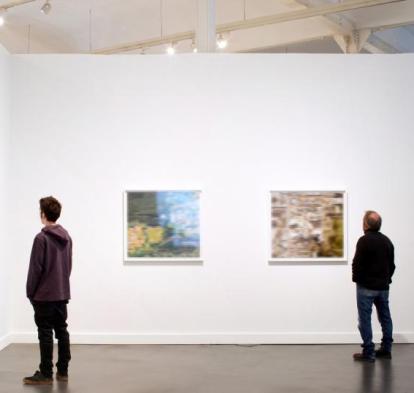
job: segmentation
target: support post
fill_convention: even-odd
[[[361,30],[353,30],[351,35],[343,36],[334,36],[335,40],[340,47],[344,53],[359,53],[362,49],[367,41],[371,33],[371,29],[363,29]]]
[[[197,21],[195,38],[195,42],[198,52],[215,52],[216,46],[216,20],[215,15],[216,13],[215,0],[197,0]]]

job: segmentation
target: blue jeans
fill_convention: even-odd
[[[384,351],[391,351],[393,339],[392,340],[393,326],[389,306],[389,290],[373,290],[365,288],[357,284],[357,302],[359,322],[358,326],[363,342],[362,346],[364,355],[370,357],[374,357],[375,346],[372,340],[372,327],[371,323],[372,305],[375,305],[377,312],[378,319],[381,325],[383,337],[381,346]]]

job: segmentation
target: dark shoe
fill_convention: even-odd
[[[385,350],[381,348],[377,350],[376,349],[375,354],[376,358],[391,359],[392,357],[391,352]]]
[[[36,371],[34,375],[30,377],[26,377],[23,379],[23,383],[29,385],[50,385],[54,382],[52,377],[45,377],[40,371]]]
[[[67,374],[59,373],[59,371],[56,375],[56,380],[62,382],[68,382],[68,374],[66,373]]]
[[[353,359],[356,361],[367,362],[371,362],[371,363],[375,362],[375,357],[371,357],[366,355],[362,353],[356,353],[353,355]]]

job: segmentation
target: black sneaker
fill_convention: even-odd
[[[68,382],[68,375],[67,373],[63,373],[57,372],[56,376],[56,380],[62,382]]]
[[[40,371],[36,371],[33,376],[23,378],[23,383],[29,385],[50,385],[54,382],[52,377],[45,377]]]
[[[376,358],[391,359],[392,357],[391,352],[389,351],[387,351],[382,348],[381,348],[377,350],[376,349],[375,354]]]
[[[375,357],[372,356],[372,357],[366,355],[362,353],[355,353],[353,356],[353,358],[355,361],[368,362],[372,363],[375,362]]]

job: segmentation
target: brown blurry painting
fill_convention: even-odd
[[[346,258],[345,245],[345,207],[346,197],[344,191],[271,191],[271,260],[319,260],[324,259],[337,260]]]

